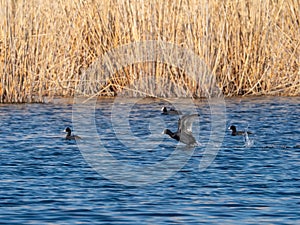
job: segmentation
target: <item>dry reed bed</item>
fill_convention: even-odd
[[[113,95],[123,90],[128,90],[132,93],[139,93],[151,96],[161,96],[168,97],[174,95],[181,96],[190,95],[196,97],[201,97],[212,94],[215,80],[225,96],[244,95],[300,95],[300,4],[298,0],[224,0],[177,0],[169,1],[151,0],[137,1],[109,0],[105,1],[91,0],[58,1],[38,0],[0,0],[0,28],[0,102],[43,102],[45,96],[73,96],[77,88],[83,95]],[[101,67],[96,74],[88,74],[89,81],[85,80],[87,76],[86,69],[102,57],[107,52],[125,44],[156,39],[160,43],[173,43],[183,48],[191,50],[203,60],[216,79],[204,82],[198,79],[190,78],[184,69],[161,62],[142,62],[124,66],[109,77],[103,75]],[[117,58],[125,57],[120,52]],[[191,61],[192,66],[197,61]]]

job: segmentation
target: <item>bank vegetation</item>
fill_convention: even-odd
[[[40,102],[56,96],[71,97],[75,95],[92,96],[114,96],[120,94],[131,96],[176,97],[184,97],[191,96],[196,98],[212,96],[216,93],[216,86],[224,96],[275,95],[295,96],[300,94],[300,2],[296,0],[176,0],[169,1],[153,0],[138,1],[112,0],[101,1],[95,0],[58,0],[54,1],[44,0],[0,0],[0,102]],[[141,52],[135,46],[140,44]],[[127,52],[134,48],[132,55]],[[157,48],[160,55],[155,55]],[[195,69],[189,70],[187,65]],[[197,60],[190,56],[196,55]],[[199,65],[199,60],[204,64]]]

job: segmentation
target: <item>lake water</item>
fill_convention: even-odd
[[[99,99],[92,110],[88,107],[75,110],[70,102],[59,101],[52,104],[34,104],[0,105],[0,160],[0,224],[7,224],[243,224],[300,224],[300,97],[290,98],[262,98],[235,98],[226,100],[226,121],[223,127],[219,127],[223,134],[220,138],[221,148],[216,147],[211,153],[208,143],[216,128],[212,129],[214,114],[206,101],[195,101],[192,106],[189,101],[183,101],[178,105],[181,109],[199,113],[199,120],[195,121],[193,131],[200,145],[193,148],[180,144],[161,132],[166,128],[176,131],[178,116],[161,115],[160,108],[171,103],[152,99],[128,100]],[[254,133],[245,144],[244,136],[232,136],[227,128],[232,123],[240,130],[248,130]],[[75,133],[83,137],[79,142],[65,140],[63,130],[68,126],[72,127]],[[200,170],[204,157],[210,155],[204,169]]]

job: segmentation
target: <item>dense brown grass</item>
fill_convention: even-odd
[[[58,1],[38,0],[0,0],[0,44],[0,102],[43,102],[45,96],[74,96],[76,87],[84,95],[114,95],[122,90],[122,94],[158,96],[189,96],[200,97],[212,94],[215,80],[203,82],[195,77],[191,78],[185,69],[162,62],[140,62],[125,66],[116,71],[108,77],[103,75],[101,67],[94,75],[90,71],[87,77],[96,79],[85,81],[86,69],[101,58],[108,51],[128,43],[150,40],[156,40],[160,43],[168,42],[193,51],[206,63],[207,67],[215,76],[217,84],[225,96],[246,95],[300,95],[300,4],[298,0],[224,0],[175,0],[171,1],[149,0],[139,1],[109,0],[105,1],[91,0]],[[119,53],[119,58],[125,57]],[[191,60],[191,66],[195,66]]]

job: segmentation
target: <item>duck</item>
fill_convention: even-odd
[[[178,119],[178,127],[177,131],[173,133],[171,130],[167,129],[164,130],[163,133],[168,135],[172,138],[187,145],[197,145],[197,142],[195,138],[192,133],[192,126],[194,119],[198,118],[199,116],[199,114],[193,114],[189,115],[185,115]]]
[[[78,140],[83,139],[79,136],[75,135],[71,135],[71,131],[72,132],[70,128],[68,127],[63,131],[67,133],[67,134],[65,138],[67,140]]]
[[[245,135],[246,133],[247,132],[248,136],[249,135],[253,133],[249,131],[241,131],[237,131],[236,126],[232,125],[228,128],[228,129],[232,131],[231,135],[234,136]]]
[[[181,112],[173,108],[170,108],[168,111],[167,107],[162,107],[162,109],[161,110],[163,115],[181,115]]]

